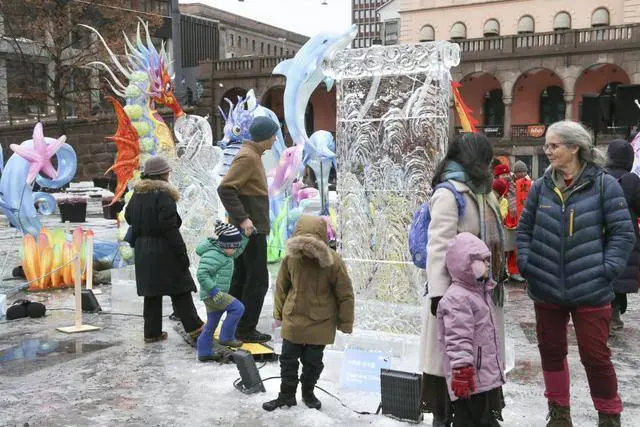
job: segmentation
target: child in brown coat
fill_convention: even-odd
[[[302,374],[300,378],[303,402],[310,408],[320,409],[321,403],[314,394],[314,387],[324,367],[322,360],[325,346],[334,342],[336,330],[351,334],[354,320],[354,293],[346,267],[340,256],[329,247],[325,221],[321,218],[304,215],[299,219],[292,237],[286,242],[287,254],[282,261],[276,284],[274,307],[274,318],[282,323],[281,333],[283,340],[282,350],[280,358],[281,374],[281,382],[280,393],[276,399],[263,404],[263,408],[269,412],[284,406],[295,406],[297,402],[295,397],[298,381],[299,359],[302,363]]]

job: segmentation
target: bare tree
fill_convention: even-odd
[[[91,2],[80,0],[0,0],[0,13],[4,29],[4,40],[9,43],[11,52],[7,57],[8,92],[18,95],[23,100],[36,107],[36,114],[47,114],[45,109],[51,108],[55,111],[58,130],[64,132],[66,112],[71,109],[79,117],[89,117],[99,108],[96,94],[105,89],[104,82],[96,72],[86,67],[89,62],[103,58],[105,53],[104,48],[94,34],[77,24],[91,25],[100,32],[114,52],[124,52],[124,42],[123,33],[133,34],[138,23],[136,13],[128,9],[131,0],[95,0]],[[163,23],[163,16],[152,14],[140,14],[141,18],[148,21],[151,29],[158,29]]]

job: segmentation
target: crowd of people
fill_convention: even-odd
[[[622,403],[607,338],[622,328],[627,294],[637,292],[640,269],[640,246],[637,242],[640,207],[640,178],[630,172],[634,155],[630,142],[618,139],[610,144],[606,158],[595,148],[590,133],[577,122],[562,121],[549,126],[543,148],[551,164],[540,178],[533,182],[521,160],[512,166],[495,160],[492,145],[482,133],[464,133],[453,140],[433,176],[427,246],[427,283],[420,351],[423,411],[433,413],[433,426],[496,426],[502,420],[505,342],[505,282],[524,282],[535,309],[536,329],[548,409],[548,426],[571,426],[567,332],[570,317],[575,327],[580,358],[587,374],[592,399],[599,416],[599,426],[621,426]],[[204,362],[220,360],[212,345],[217,324],[226,312],[218,339],[220,345],[236,348],[247,342],[268,342],[271,336],[256,329],[268,286],[266,250],[270,225],[267,180],[260,156],[273,145],[278,124],[258,116],[249,129],[253,140],[245,142],[217,190],[228,215],[228,223],[218,222],[214,236],[208,236],[198,245],[200,297],[208,311],[206,324],[198,317],[191,295],[197,289],[189,271],[189,258],[179,230],[181,222],[176,206],[179,194],[168,182],[170,167],[162,157],[149,158],[124,215],[132,230],[127,239],[135,248],[137,293],[144,298],[144,340],[151,343],[168,337],[162,330],[162,295],[171,296],[175,313],[187,333],[197,342],[197,358]],[[274,294],[274,325],[282,327],[281,386],[277,398],[262,405],[265,411],[295,405],[298,382],[307,407],[321,409],[313,389],[323,369],[323,348],[334,341],[336,330],[351,334],[354,320],[354,292],[343,260],[329,245],[324,220],[303,215],[297,224],[280,267]],[[457,209],[463,199],[465,211]]]
[[[452,142],[433,179],[432,187],[449,181],[467,202],[464,214],[460,215],[456,206],[456,196],[451,190],[437,189],[430,200],[431,218],[427,251],[428,290],[421,343],[423,381],[422,402],[425,411],[433,413],[433,426],[496,426],[502,420],[504,372],[504,300],[502,287],[507,278],[523,283],[534,305],[538,343],[548,404],[547,427],[571,427],[567,336],[569,319],[573,320],[581,362],[586,370],[592,401],[598,412],[598,426],[621,426],[622,406],[607,338],[624,326],[619,316],[626,311],[626,294],[637,292],[640,267],[638,252],[639,177],[630,172],[634,156],[632,145],[627,140],[616,140],[609,145],[606,157],[595,148],[591,135],[581,124],[562,120],[548,127],[543,150],[551,163],[541,178],[531,181],[525,163],[515,162],[513,174],[508,164],[495,162],[491,145],[483,135],[463,133]]]

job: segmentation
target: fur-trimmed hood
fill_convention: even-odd
[[[133,190],[137,193],[149,193],[158,191],[162,191],[168,193],[173,200],[178,201],[180,197],[178,191],[174,186],[167,182],[160,180],[142,179],[137,183],[135,185]]]
[[[322,218],[306,215],[302,215],[297,222],[293,235],[287,242],[287,256],[294,258],[299,258],[304,257],[317,259],[321,267],[328,267],[333,265],[333,257],[331,248],[328,245],[328,239],[325,222]]]

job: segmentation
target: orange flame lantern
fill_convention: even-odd
[[[76,256],[80,256],[82,268],[82,281],[86,280],[87,244],[87,238],[94,235],[91,230],[83,230],[82,227],[76,227],[71,235],[67,235],[63,229],[57,228],[50,231],[43,227],[39,234],[37,240],[30,234],[25,234],[21,250],[22,264],[26,278],[30,282],[27,291],[35,291],[73,287],[75,278],[73,260]]]

